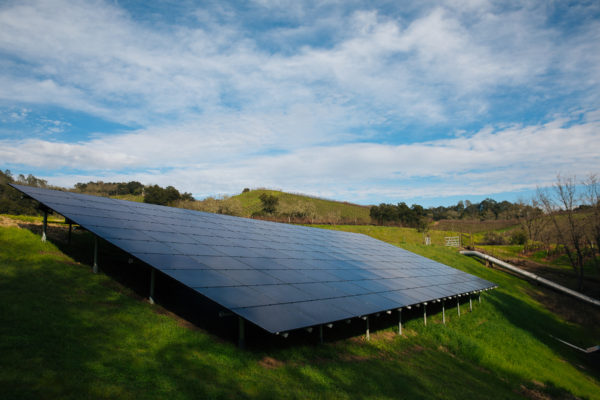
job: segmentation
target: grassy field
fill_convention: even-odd
[[[323,221],[330,219],[336,222],[343,221],[355,223],[370,223],[371,219],[369,215],[370,209],[368,206],[362,206],[354,204],[309,197],[302,195],[270,190],[256,189],[232,197],[240,201],[246,215],[249,216],[253,213],[261,210],[262,206],[259,197],[264,193],[276,196],[279,200],[279,209],[284,209],[288,206],[298,202],[310,202],[314,204],[318,220]]]
[[[375,238],[401,247],[410,244],[424,244],[426,235],[430,237],[432,244],[439,245],[445,245],[444,237],[459,236],[461,232],[453,231],[430,230],[425,234],[419,232],[413,228],[391,227],[368,225],[310,225],[316,227],[326,229],[340,230],[344,231],[364,234]],[[462,239],[466,238],[465,234]]]
[[[400,242],[405,248],[500,284],[500,288],[485,294],[470,314],[467,303],[462,305],[463,315],[458,319],[455,307],[447,310],[448,322],[444,327],[439,313],[429,317],[427,327],[416,314],[406,323],[403,337],[395,335],[393,323],[381,323],[369,343],[361,336],[339,339],[319,346],[308,341],[274,345],[249,343],[249,350],[241,351],[230,341],[184,323],[179,319],[169,315],[158,305],[152,306],[129,289],[103,274],[93,275],[89,266],[75,261],[50,242],[43,243],[30,230],[0,226],[0,397],[8,399],[83,398],[159,399],[216,398],[339,398],[343,399],[422,398],[464,399],[469,398],[600,398],[599,370],[591,361],[551,338],[551,334],[584,347],[598,343],[600,326],[584,326],[569,322],[549,312],[530,295],[542,289],[498,271],[484,268],[476,261],[440,246],[425,246]],[[582,313],[598,312],[580,305]],[[85,232],[78,240],[86,241]]]
[[[119,195],[109,196],[112,198],[123,200],[133,201],[138,202],[144,202],[144,197],[143,195],[139,195],[127,194],[125,195]]]

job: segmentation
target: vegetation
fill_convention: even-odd
[[[38,215],[41,213],[38,207],[38,203],[33,200],[23,198],[22,193],[7,185],[13,183],[38,187],[47,187],[47,181],[39,179],[30,174],[26,177],[22,174],[15,178],[9,170],[3,171],[5,172],[0,171],[0,213],[14,214]]]
[[[468,219],[491,220],[496,220],[501,219],[510,220],[518,217],[522,211],[522,207],[517,203],[513,203],[506,201],[498,202],[490,198],[488,198],[478,203],[473,203],[468,200],[462,201],[461,199],[455,206],[445,207],[441,206],[437,207],[433,207],[429,209],[429,214],[434,221],[446,219]]]
[[[427,218],[427,214],[422,206],[414,204],[409,208],[403,201],[395,206],[391,204],[385,204],[383,203],[378,206],[372,206],[370,209],[370,215],[372,219],[380,224],[393,222],[401,224],[402,226],[411,227],[416,227],[422,224],[423,219]]]
[[[109,196],[118,196],[129,195],[138,196],[143,194],[145,186],[141,183],[137,181],[123,182],[118,183],[114,182],[107,182],[99,181],[93,182],[91,181],[87,183],[76,183],[74,186],[76,191],[84,193],[108,197]]]
[[[174,205],[179,201],[193,201],[194,199],[190,193],[180,193],[175,187],[171,186],[163,188],[158,185],[144,185],[138,181],[122,182],[107,182],[99,181],[93,182],[91,181],[87,183],[78,183],[74,185],[75,191],[88,194],[137,201],[141,201],[148,203],[162,205]]]
[[[537,197],[551,223],[556,244],[563,250],[578,277],[578,289],[582,290],[584,279],[584,265],[589,262],[594,263],[596,267],[600,267],[600,182],[593,174],[583,184],[586,190],[586,195],[580,195],[575,177],[565,178],[558,176],[557,181],[554,185],[552,190],[539,190]],[[592,211],[583,213],[577,211],[582,209]]]
[[[251,190],[246,187],[240,195],[218,199],[211,197],[195,202],[178,202],[180,207],[245,217],[263,218],[276,221],[302,223],[328,223],[332,224],[341,223],[364,224],[370,223],[369,208],[367,207],[344,202],[337,202],[303,195],[264,189]],[[269,202],[273,202],[276,204],[265,204]]]
[[[276,210],[279,202],[278,198],[274,195],[265,193],[262,193],[259,197],[260,200],[262,204],[262,208],[261,212],[267,214],[271,214],[275,213]]]
[[[145,187],[144,196],[144,202],[147,203],[162,205],[173,205],[180,201],[195,201],[190,193],[184,193],[182,194],[176,189],[172,186],[170,186],[163,188],[157,185]]]
[[[482,267],[478,262],[443,247],[403,244],[409,249],[497,283],[501,288],[483,295],[481,304],[474,302],[474,312],[468,313],[468,303],[462,305],[463,315],[457,319],[455,308],[447,308],[447,325],[442,325],[439,310],[432,310],[425,327],[418,313],[408,314],[402,338],[394,334],[394,318],[374,320],[372,328],[377,329],[369,343],[361,336],[331,340],[335,329],[325,331],[328,342],[321,346],[315,345],[315,333],[293,332],[288,341],[299,335],[306,338],[291,344],[250,343],[250,350],[240,352],[233,342],[216,337],[205,330],[191,327],[156,305],[152,306],[107,276],[91,274],[89,266],[78,263],[49,242],[43,243],[32,232],[17,228],[0,228],[0,385],[5,398],[35,399],[44,398],[157,398],[397,398],[436,398],[453,399],[476,398],[600,398],[598,373],[589,360],[548,336],[552,334],[585,348],[600,337],[599,325],[581,326],[549,312],[530,295],[542,290],[512,276]],[[91,248],[91,236],[83,232],[80,240]],[[344,325],[343,332],[362,324],[357,320],[350,326]],[[378,232],[396,228],[372,227]]]

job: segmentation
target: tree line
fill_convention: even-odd
[[[182,201],[195,201],[191,193],[181,192],[172,186],[162,187],[158,185],[144,185],[138,181],[122,182],[115,182],[91,181],[86,183],[76,183],[70,191],[108,197],[113,196],[142,196],[145,203],[164,205],[176,205]],[[7,184],[14,183],[23,185],[67,191],[65,188],[49,186],[45,180],[36,177],[31,174],[25,176],[21,174],[14,176],[10,170],[0,171],[0,213],[9,214],[32,215],[39,215],[40,211],[37,207],[37,202],[24,198],[20,192]]]
[[[0,171],[0,213],[20,215],[40,215],[41,211],[37,207],[37,202],[31,199],[23,198],[22,193],[7,185],[11,183],[45,188],[48,187],[46,180],[40,179],[30,174],[27,176],[20,174],[14,177],[10,170]]]
[[[74,185],[76,191],[89,194],[94,194],[104,196],[117,196],[130,195],[137,196],[142,195],[145,203],[164,205],[174,205],[179,201],[194,201],[192,194],[185,192],[179,192],[174,186],[168,186],[164,188],[158,185],[144,185],[138,181],[122,182],[107,182],[99,181],[93,182],[91,181],[86,183],[78,183]]]
[[[370,215],[374,223],[382,225],[401,225],[401,226],[418,228],[431,221],[448,220],[459,220],[464,219],[485,221],[486,220],[495,220],[504,219],[508,220],[519,219],[523,211],[522,205],[506,201],[498,202],[490,198],[488,198],[482,201],[474,203],[468,200],[459,200],[456,205],[445,207],[444,206],[425,208],[418,204],[414,204],[409,207],[406,203],[402,202],[395,204],[382,203],[376,206],[370,207]]]

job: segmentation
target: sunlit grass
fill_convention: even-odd
[[[365,206],[316,198],[308,197],[303,195],[295,194],[272,190],[256,189],[233,197],[240,201],[244,211],[244,215],[250,216],[253,213],[261,210],[262,204],[259,198],[262,193],[274,195],[279,199],[279,207],[285,207],[286,204],[294,204],[300,202],[310,202],[314,204],[316,213],[315,220],[324,221],[330,220],[335,221],[345,221],[353,223],[370,223],[370,208]]]
[[[497,283],[501,288],[484,294],[481,305],[475,301],[473,313],[468,312],[468,303],[462,305],[463,316],[458,319],[454,305],[447,310],[448,324],[443,326],[440,314],[430,315],[427,327],[416,313],[405,325],[405,336],[397,337],[393,323],[374,331],[370,343],[359,337],[329,342],[322,346],[309,343],[265,349],[249,344],[249,350],[239,350],[234,344],[200,330],[183,327],[174,319],[156,312],[157,306],[151,306],[103,274],[93,275],[88,266],[75,262],[50,242],[42,243],[38,236],[20,228],[0,228],[0,397],[10,399],[66,398],[174,399],[201,398],[341,398],[429,398],[452,399],[479,398],[521,398],[526,389],[556,398],[574,396],[591,399],[600,398],[600,386],[597,373],[580,355],[550,338],[549,333],[582,346],[595,344],[600,332],[568,323],[547,311],[527,294],[531,287],[528,283],[497,271],[483,268],[480,263],[441,246],[424,246],[406,241],[398,243],[407,249]],[[394,232],[388,239],[396,241]]]

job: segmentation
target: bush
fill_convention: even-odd
[[[179,200],[186,200],[190,201],[194,198],[188,193],[184,193],[184,196],[181,195],[178,190],[171,186],[164,188],[157,185],[153,185],[146,188],[144,196],[144,202],[146,203],[162,205],[167,205],[175,202]]]
[[[515,245],[525,245],[527,242],[527,235],[524,231],[520,230],[517,230],[512,233],[509,240],[510,244]]]
[[[38,202],[25,196],[20,192],[8,185],[10,183],[15,183],[37,187],[46,187],[47,185],[46,181],[37,178],[30,174],[26,177],[20,174],[16,180],[8,169],[5,171],[0,171],[0,213],[5,214],[38,215],[41,213],[38,207]]]
[[[276,210],[279,200],[276,196],[265,193],[264,193],[259,196],[259,198],[262,203],[262,211],[267,214],[273,214]]]
[[[484,234],[483,243],[480,244],[489,245],[501,245],[505,244],[505,239],[502,235],[495,232],[489,231],[491,232],[487,232]]]

